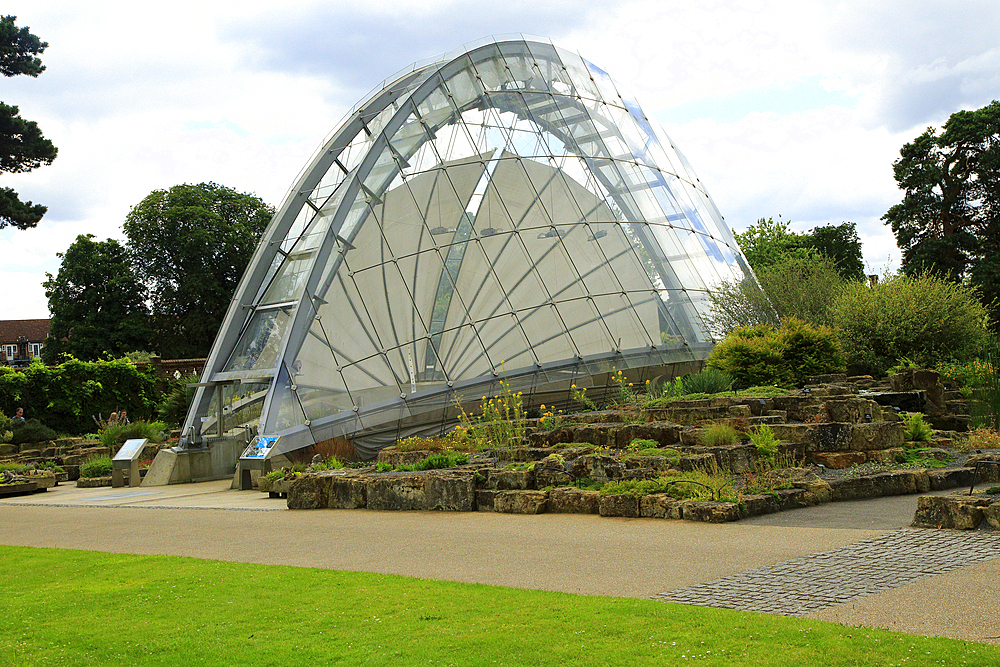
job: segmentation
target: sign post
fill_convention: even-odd
[[[259,436],[255,436],[239,459],[241,474],[241,490],[252,490],[252,478],[251,471],[255,470],[262,474],[266,474],[266,467],[269,467],[268,455],[281,436]]]
[[[131,439],[126,441],[113,458],[112,487],[124,487],[124,473],[128,469],[129,487],[138,487],[140,483],[139,465],[138,461],[148,440],[144,439]]]

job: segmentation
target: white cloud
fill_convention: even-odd
[[[0,175],[0,183],[51,209],[36,231],[0,230],[0,259],[8,284],[18,285],[20,317],[46,317],[47,308],[39,283],[78,234],[119,238],[127,211],[153,189],[208,180],[257,194],[276,206],[313,150],[361,96],[402,67],[487,35],[516,32],[546,35],[597,64],[637,96],[647,113],[660,119],[688,157],[731,225],[739,230],[759,217],[781,214],[799,228],[856,221],[868,261],[880,267],[895,250],[892,235],[878,219],[899,197],[890,169],[901,145],[959,108],[976,108],[990,101],[1000,86],[1000,10],[993,1],[967,0],[961,10],[927,0],[758,0],[578,2],[469,2],[425,0],[273,3],[261,1],[88,4],[13,0],[5,9],[51,45],[42,57],[49,69],[36,79],[19,77],[5,81],[3,101],[20,105],[23,116],[36,121],[61,152],[54,164],[24,175]]]

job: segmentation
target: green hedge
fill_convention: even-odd
[[[133,419],[146,417],[153,413],[159,396],[156,387],[156,379],[152,367],[140,372],[129,359],[106,360],[91,362],[70,359],[56,366],[48,367],[38,361],[21,370],[0,366],[0,412],[13,415],[17,407],[23,407],[27,416],[38,420],[61,433],[78,434],[95,431],[92,416],[102,415],[106,417],[110,412],[125,408]]]

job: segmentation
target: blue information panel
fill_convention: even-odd
[[[280,436],[255,436],[247,448],[242,455],[240,459],[245,459],[262,460],[266,458],[268,453],[279,440]]]

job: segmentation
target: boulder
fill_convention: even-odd
[[[683,519],[683,502],[673,498],[667,494],[663,493],[644,495],[640,500],[640,516],[646,518],[675,519]]]
[[[747,517],[752,516],[758,516],[777,512],[782,509],[780,495],[768,493],[766,494],[751,494],[743,496],[740,501],[741,511],[741,516]]]
[[[599,512],[601,516],[608,517],[627,517],[636,518],[640,516],[640,498],[635,496],[624,494],[609,494],[600,496],[599,505]]]
[[[333,509],[352,509],[365,508],[367,504],[367,484],[365,478],[343,475],[331,476],[327,508]]]
[[[995,529],[1000,529],[1000,502],[994,502],[994,503],[983,509],[984,516],[991,527]]]
[[[498,491],[493,500],[493,510],[500,513],[525,514],[538,514],[546,512],[548,495],[546,492],[531,490],[510,490],[506,491]]]
[[[962,467],[964,468],[940,469],[934,469],[926,471],[929,482],[930,490],[941,490],[958,487],[972,487],[974,468]]]
[[[534,473],[530,470],[518,470],[503,469],[499,470],[490,470],[487,486],[500,490],[522,490],[534,488]]]
[[[470,470],[441,470],[430,472],[426,477],[424,490],[426,509],[449,511],[474,511],[476,498],[474,484],[474,472]]]
[[[946,528],[962,530],[973,530],[979,527],[985,517],[984,509],[992,503],[989,499],[975,496],[952,496],[922,496],[918,498],[917,507],[912,525],[916,527],[935,528]]]
[[[899,456],[902,456],[905,450],[901,447],[894,447],[888,449],[863,452],[866,456],[868,461],[882,464],[888,466],[895,466]]]
[[[558,487],[549,491],[548,506],[548,511],[554,513],[599,514],[599,491],[579,489],[574,487]]]
[[[836,452],[850,449],[851,435],[854,425],[843,423],[824,423],[778,424],[771,427],[777,439],[793,443],[802,444],[806,453],[819,452]]]
[[[319,509],[328,507],[330,483],[331,477],[314,474],[303,474],[294,480],[287,493],[287,508],[292,509]]]
[[[827,413],[822,403],[819,398],[807,395],[803,396],[790,395],[792,396],[780,396],[773,399],[774,405],[773,409],[785,411],[789,421],[794,422],[812,422],[817,414],[822,414],[825,419]]]
[[[680,455],[672,457],[662,456],[631,456],[622,460],[627,470],[647,470],[655,472],[665,472],[675,468],[675,463],[679,463]]]
[[[679,460],[677,466],[680,470],[684,471],[703,470],[718,464],[715,455],[711,453],[701,453],[682,456]]]
[[[587,454],[574,460],[572,466],[572,474],[578,479],[586,478],[599,480],[614,479],[620,478],[624,470],[624,466],[619,458],[605,455]]]
[[[856,423],[882,421],[882,410],[878,403],[869,399],[854,397],[841,399],[830,399],[825,402],[826,409],[831,422]]]
[[[809,457],[813,463],[824,466],[831,469],[841,469],[865,463],[868,458],[865,452],[814,452]]]
[[[475,494],[476,496],[476,507],[478,511],[494,511],[494,507],[495,497],[497,493],[502,493],[492,489],[477,489]]]
[[[535,479],[535,486],[539,488],[569,484],[576,480],[574,475],[568,471],[563,463],[553,457],[552,459],[544,459],[536,463],[533,470]]]
[[[667,407],[649,408],[650,417],[656,421],[664,421],[687,425],[710,421],[714,421],[727,418],[751,417],[752,413],[749,406],[744,404],[724,405],[707,407],[686,407],[674,405]]]
[[[882,422],[855,424],[851,431],[851,440],[849,449],[855,451],[864,451],[883,450],[903,446],[905,428],[902,423]]]
[[[718,501],[695,501],[689,500],[683,502],[682,514],[685,520],[719,523],[738,520],[741,516],[741,509],[737,503]]]
[[[415,510],[426,509],[426,497],[424,487],[425,475],[408,473],[386,473],[369,478],[367,486],[367,509],[384,510]]]

